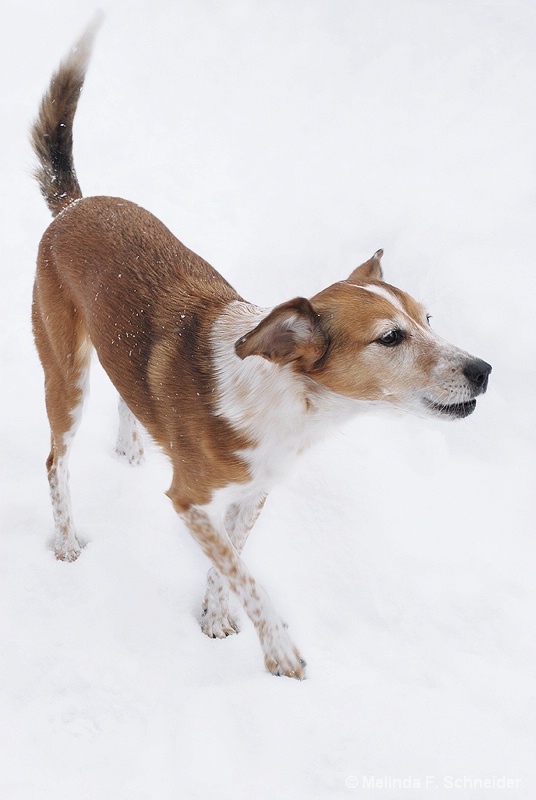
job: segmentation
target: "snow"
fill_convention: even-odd
[[[238,608],[243,631],[223,642],[202,636],[198,620],[207,564],[164,497],[171,476],[163,457],[149,444],[145,464],[134,468],[114,457],[117,397],[95,363],[90,398],[71,464],[74,516],[86,547],[76,564],[57,563],[52,555],[52,522],[44,466],[49,441],[40,368],[30,335],[29,310],[36,248],[49,217],[32,178],[27,129],[52,71],[91,15],[84,2],[31,0],[5,8],[0,54],[3,85],[2,212],[2,461],[0,730],[0,796],[6,800],[170,800],[174,798],[385,799],[535,797],[536,785],[534,446],[535,353],[532,326],[535,293],[536,9],[532,0],[374,0],[225,0],[102,1],[107,16],[98,38],[75,128],[75,162],[84,193],[123,195],[155,212],[186,244],[213,263],[244,296],[263,307],[314,292],[344,277],[381,246],[386,278],[425,302],[441,335],[494,365],[489,390],[472,417],[456,423],[372,414],[356,421],[304,456],[289,478],[272,493],[244,553],[252,572],[265,585],[309,665],[304,683],[267,675],[252,627]]]

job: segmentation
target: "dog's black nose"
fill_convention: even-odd
[[[464,375],[472,385],[476,389],[481,393],[486,391],[489,375],[493,368],[487,363],[479,359],[468,361],[463,370]]]

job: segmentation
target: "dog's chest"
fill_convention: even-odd
[[[256,322],[250,315],[245,324],[235,325],[215,325],[218,336],[214,338],[214,359],[217,399],[215,412],[222,416],[252,444],[239,454],[248,465],[252,480],[263,491],[268,491],[285,473],[299,454],[325,433],[333,421],[333,410],[324,405],[310,388],[306,379],[296,374],[291,365],[280,366],[255,355],[242,360],[235,353],[234,342]]]

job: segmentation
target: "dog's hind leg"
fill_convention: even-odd
[[[79,556],[81,546],[76,535],[72,516],[69,483],[68,461],[73,439],[80,422],[83,404],[89,383],[89,371],[92,347],[80,314],[62,285],[58,282],[51,264],[45,262],[46,268],[38,272],[34,289],[32,316],[35,341],[45,374],[46,407],[51,431],[51,449],[46,463],[56,532],[54,552],[58,560],[73,561]]]
[[[137,420],[121,397],[119,397],[118,414],[119,412],[119,424],[118,435],[115,448],[117,454],[127,460],[131,465],[140,464],[144,459],[144,450],[142,442],[140,427]]]
[[[231,616],[229,606],[229,592],[228,585],[215,567],[211,567],[207,576],[207,586],[202,608],[201,628],[206,635],[212,638],[223,638],[239,631],[238,623]],[[266,498],[264,493],[240,503],[233,503],[228,507],[224,519],[225,530],[236,551],[240,554],[246,542],[248,536],[262,509]]]

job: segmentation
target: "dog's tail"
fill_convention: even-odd
[[[82,197],[73,162],[73,122],[80,93],[82,89],[95,35],[101,22],[102,16],[98,15],[53,75],[48,90],[42,100],[38,115],[31,129],[31,142],[38,159],[38,164],[34,173],[40,187],[41,193],[54,217],[75,200]]]

